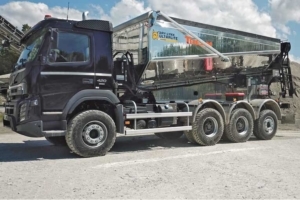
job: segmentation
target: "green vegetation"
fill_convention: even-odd
[[[23,24],[22,28],[22,32],[25,33],[31,29],[31,27],[27,24]]]
[[[6,74],[10,73],[13,65],[17,62],[20,52],[17,51],[12,48],[1,48],[0,46],[0,75],[5,74]],[[31,28],[32,27],[27,24],[23,24],[22,28],[22,32],[26,33],[28,31],[31,29]]]
[[[19,53],[12,49],[0,49],[0,75],[5,74],[6,74],[10,73],[13,65],[17,62],[19,55]]]

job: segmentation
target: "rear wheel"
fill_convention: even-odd
[[[194,139],[198,144],[207,146],[209,145],[213,145],[217,144],[220,140],[223,134],[224,128],[224,124],[223,119],[221,115],[217,110],[209,108],[208,108],[201,110],[197,115],[194,123],[193,124],[192,134]]]
[[[107,114],[101,111],[95,110],[86,111],[81,113],[76,116],[69,122],[68,126],[68,130],[66,136],[66,140],[69,147],[73,152],[83,157],[104,156],[112,147],[115,141],[116,137],[116,129],[115,124],[112,118]]]
[[[228,125],[226,125],[224,137],[225,135],[226,139],[227,140],[237,143],[241,142],[245,142],[248,141],[252,134],[253,133],[254,123],[252,116],[248,110],[241,108],[234,110],[232,114],[231,113],[230,121]]]
[[[263,110],[260,114],[259,118],[255,121],[254,128],[254,135],[255,135],[257,139],[264,140],[271,140],[276,134],[277,133],[278,121],[277,115],[271,110]]]
[[[67,145],[66,141],[65,136],[59,136],[57,137],[45,137],[47,141],[51,143],[56,146],[65,146]]]

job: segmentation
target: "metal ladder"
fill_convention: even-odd
[[[292,74],[290,65],[290,61],[288,55],[288,53],[284,53],[283,55],[282,66],[279,71],[281,79],[280,81],[281,89],[281,96],[284,98],[286,98],[288,93],[289,98],[290,97],[293,97],[294,93],[297,97],[297,93],[295,91],[292,78]]]

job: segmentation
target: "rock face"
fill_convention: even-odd
[[[286,122],[287,121],[295,123],[296,124],[282,124],[280,126],[281,129],[291,129],[300,128],[300,64],[295,62],[291,62],[291,67],[293,79],[294,86],[298,95],[298,97],[294,95],[293,98],[281,98],[281,101],[286,103],[290,103],[291,105],[290,109],[284,109],[282,110],[283,114],[287,116],[287,117],[282,120],[282,123]],[[280,92],[280,84],[275,83],[271,85],[271,90],[278,92],[276,93]],[[295,121],[293,122],[292,118],[290,117],[294,115],[295,117]]]
[[[292,68],[293,79],[294,85],[296,89],[296,91],[298,95],[298,97],[294,96],[293,101],[292,99],[293,107],[292,109],[294,110],[296,119],[296,126],[299,130],[300,128],[300,63],[292,62],[291,68]]]

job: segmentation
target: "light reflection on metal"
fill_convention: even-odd
[[[181,19],[170,18],[189,31],[192,35],[181,30],[162,16],[158,15],[149,20],[152,12],[148,12],[114,28],[113,48],[114,52],[119,51],[130,51],[133,55],[135,65],[139,65],[144,70],[138,84],[139,89],[147,89],[147,87],[156,87],[157,90],[162,83],[169,86],[197,82],[208,83],[214,81],[224,81],[228,79],[228,75],[232,75],[234,70],[238,70],[245,71],[249,70],[256,71],[255,68],[259,71],[270,65],[270,64],[280,52],[280,40],[259,35],[193,22]],[[223,62],[217,52],[207,50],[207,46],[203,41],[207,43],[219,52],[224,56],[229,58],[231,62]],[[205,67],[205,61],[209,58],[213,67]],[[198,36],[201,40],[194,40],[193,35]],[[172,91],[182,96],[178,91]],[[210,88],[217,88],[220,86],[213,86]]]

